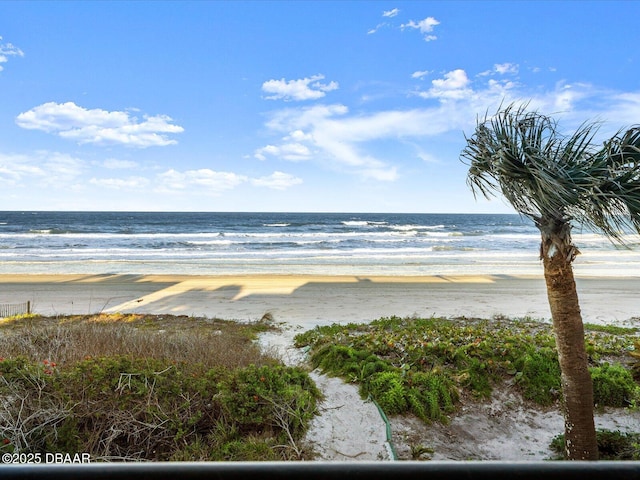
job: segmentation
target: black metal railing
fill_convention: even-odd
[[[369,480],[380,478],[396,480],[414,479],[427,480],[453,480],[457,479],[476,480],[579,480],[605,479],[640,480],[640,462],[550,462],[367,462],[333,462],[329,463],[309,462],[274,462],[166,463],[106,463],[47,465],[0,465],[0,478],[4,480],[31,479],[76,479],[115,480],[128,478],[162,480],[249,479],[274,480],[358,479]]]

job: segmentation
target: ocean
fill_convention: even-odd
[[[531,221],[518,215],[444,214],[304,213],[171,213],[127,212],[0,212],[0,274],[172,274],[195,275],[258,274],[397,275],[523,274],[542,275],[542,267],[538,258],[540,234]],[[574,262],[577,275],[640,275],[640,241],[637,235],[626,236],[631,249],[614,245],[601,235],[574,228],[574,242],[583,253]]]

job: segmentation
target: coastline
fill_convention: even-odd
[[[45,315],[108,312],[169,314],[213,317],[243,321],[257,320],[269,312],[276,321],[300,328],[309,328],[330,323],[365,322],[386,316],[414,316],[471,317],[490,318],[497,315],[518,318],[524,317],[546,320],[550,318],[543,276],[524,275],[387,276],[373,275],[274,275],[270,274],[222,275],[138,275],[124,274],[72,275],[2,274],[0,278],[0,303],[32,302],[34,312]],[[577,276],[576,280],[584,322],[611,324],[640,324],[640,306],[637,302],[637,293],[640,289],[640,277],[588,277]]]

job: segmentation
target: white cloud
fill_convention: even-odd
[[[277,156],[290,161],[300,161],[309,159],[311,155],[310,149],[305,144],[294,142],[296,143],[284,143],[279,146],[272,145],[268,145],[259,149],[254,153],[254,157],[260,160],[266,160],[266,155]]]
[[[401,29],[411,28],[412,29],[418,29],[423,34],[425,42],[432,41],[437,39],[436,36],[431,34],[436,26],[441,23],[433,17],[428,17],[418,22],[411,20],[407,23],[401,25]]]
[[[468,98],[473,92],[469,87],[470,81],[466,73],[463,69],[458,69],[445,73],[444,77],[439,79],[435,79],[431,82],[433,87],[426,92],[419,93],[424,98],[452,99],[457,100],[464,98]]]
[[[150,197],[153,193],[168,194],[179,194],[184,197],[218,196],[241,185],[248,185],[258,188],[266,188],[276,190],[283,190],[303,183],[302,179],[281,171],[276,171],[269,175],[254,178],[233,172],[212,170],[207,168],[186,170],[169,169],[152,177],[136,176],[137,175],[100,177],[86,174],[90,172],[88,163],[80,159],[64,153],[44,151],[37,151],[26,154],[4,154],[0,152],[0,181],[5,188],[5,196],[18,192],[26,198],[50,194],[52,192],[93,191],[97,188],[116,191],[133,191],[140,195]],[[108,164],[128,166],[127,162],[109,159],[96,164],[104,165]]]
[[[142,120],[131,116],[127,111],[108,111],[100,109],[86,109],[71,102],[62,103],[48,102],[20,114],[16,118],[17,125],[26,129],[39,130],[57,135],[63,138],[75,140],[81,144],[111,145],[116,144],[144,148],[152,146],[164,146],[177,143],[175,140],[168,138],[167,134],[184,132],[184,128],[171,123],[172,119],[165,115],[148,116],[144,115]]]
[[[392,18],[397,16],[400,11],[398,8],[394,8],[394,9],[386,11],[383,11],[382,16],[382,17],[387,18]],[[377,25],[373,28],[368,31],[367,34],[374,34],[380,29],[384,27],[388,27],[392,26],[391,24],[386,22],[382,22]]]
[[[162,191],[184,191],[195,188],[203,189],[214,195],[221,193],[223,191],[232,189],[247,181],[247,177],[231,172],[220,172],[205,168],[206,169],[190,170],[182,172],[172,169],[158,175],[158,189]]]
[[[232,172],[222,172],[204,168],[206,169],[179,171],[171,169],[157,176],[155,183],[157,191],[167,193],[181,193],[193,195],[208,195],[217,196],[224,192],[245,184],[279,190],[283,190],[295,185],[302,183],[301,179],[287,173],[276,171],[270,175],[257,178],[252,178]]]
[[[430,74],[431,72],[427,70],[423,70],[425,71],[416,71],[410,76],[413,78],[421,78],[426,76]]]
[[[400,11],[398,8],[394,8],[394,9],[386,11],[383,11],[382,17],[383,16],[384,17],[391,18],[397,16]]]
[[[383,138],[399,138],[417,136],[421,136],[430,132],[440,133],[441,129],[435,126],[439,123],[435,122],[437,113],[424,109],[411,109],[409,110],[391,110],[376,112],[366,115],[359,115],[341,119],[335,119],[322,125],[321,134],[332,137],[341,142],[353,142],[362,143]],[[318,132],[314,132],[314,138],[317,138]]]
[[[303,183],[303,180],[290,174],[285,173],[278,171],[276,171],[268,176],[251,179],[251,183],[256,186],[269,188],[277,190],[284,190],[290,187]]]
[[[298,101],[318,99],[324,97],[326,93],[335,90],[339,88],[338,82],[333,81],[326,83],[319,82],[324,79],[324,75],[319,74],[301,79],[287,81],[284,78],[279,80],[269,80],[263,83],[262,88],[263,92],[273,94],[264,98],[274,100],[282,99],[286,101],[294,100]]]
[[[435,88],[443,90],[457,90],[465,88],[469,84],[469,80],[467,76],[465,71],[461,69],[456,69],[445,74],[443,79],[436,79],[432,81],[432,84]]]
[[[3,71],[3,65],[1,64],[8,62],[10,56],[19,56],[23,58],[24,54],[21,50],[10,43],[0,43],[0,72]],[[2,38],[0,35],[0,42]]]
[[[378,168],[374,167],[370,168],[366,168],[361,171],[362,175],[367,178],[379,181],[388,182],[392,182],[397,180],[399,176],[398,177],[397,167],[393,166],[392,167],[384,166],[385,167]]]
[[[0,178],[4,185],[24,185],[34,187],[51,186],[62,189],[67,188],[70,182],[75,181],[86,169],[86,163],[82,160],[60,152],[38,151],[31,154],[0,154]]]
[[[423,151],[419,149],[418,150],[417,155],[420,159],[426,163],[440,163],[439,159],[432,154]]]
[[[504,75],[508,74],[513,75],[518,74],[519,70],[519,65],[511,63],[503,63],[501,64],[494,64],[493,68],[482,72],[477,75],[482,76],[494,76],[495,74]]]
[[[587,95],[587,92],[582,88],[580,84],[575,85],[567,84],[562,84],[557,87],[553,106],[553,110],[560,113],[572,111],[576,103]]]
[[[349,109],[345,105],[337,104],[326,105],[320,104],[311,107],[283,109],[273,112],[266,125],[270,129],[274,131],[281,132],[291,135],[297,131],[304,132],[309,126],[313,126],[321,122],[330,117],[347,115]],[[306,134],[311,136],[311,133]]]
[[[132,169],[138,167],[138,163],[133,161],[125,160],[120,160],[111,158],[105,160],[102,165],[108,169]]]
[[[507,80],[498,81],[498,80],[490,79],[487,83],[489,90],[502,90],[504,91],[511,90],[517,87],[518,83]]]
[[[311,154],[311,153],[308,147],[300,143],[286,143],[281,146],[281,154],[285,159],[290,160],[303,160],[308,158]]]
[[[507,74],[517,74],[519,70],[519,66],[517,64],[509,63],[504,63],[502,64],[496,64],[495,63],[494,68],[496,72],[502,75]]]
[[[32,164],[32,159],[25,155],[0,154],[0,180],[5,187],[20,184],[25,179],[40,179],[46,176],[46,172],[41,167]]]
[[[299,145],[305,145],[309,152],[313,152],[309,159],[322,163],[333,169],[342,170],[362,177],[385,181],[392,181],[398,178],[398,169],[386,161],[367,151],[366,143],[382,139],[429,135],[429,131],[438,132],[443,130],[439,125],[443,118],[436,113],[426,110],[391,111],[379,112],[368,115],[359,115],[347,116],[348,110],[344,105],[319,105],[312,107],[286,110],[274,113],[267,125],[272,131],[286,133],[281,144],[270,144],[256,151],[257,158],[266,159],[266,154],[286,159],[288,143],[284,139],[293,138],[299,139]]]
[[[43,163],[45,170],[48,172],[46,181],[49,183],[64,182],[77,178],[83,173],[86,168],[85,162],[81,160],[64,153],[47,153]]]
[[[367,31],[367,34],[370,35],[375,33],[381,28],[387,25],[386,23],[380,23],[373,28]]]
[[[122,189],[136,190],[147,187],[150,182],[147,178],[142,177],[114,178],[94,178],[89,179],[90,184],[111,189],[121,190]]]
[[[495,112],[500,106],[515,102],[528,102],[530,110],[538,110],[558,118],[568,131],[591,119],[614,120],[616,129],[637,122],[640,117],[640,92],[616,92],[600,90],[585,84],[559,84],[549,90],[532,89],[514,81],[510,74],[517,72],[517,64],[499,64],[492,68],[496,75],[488,78],[476,76],[472,82],[464,69],[452,70],[431,81],[428,88],[415,94],[431,101],[418,108],[366,112],[361,110],[352,112],[345,104],[326,104],[284,109],[271,112],[265,124],[272,137],[265,147],[257,149],[255,155],[264,160],[272,158],[282,159],[293,154],[294,147],[307,154],[306,160],[327,169],[379,181],[394,181],[404,174],[399,159],[419,159],[428,163],[451,161],[450,155],[434,150],[433,138],[460,138],[460,148],[464,147],[462,132],[470,134],[475,130],[477,116]]]
[[[275,156],[279,154],[280,148],[274,145],[269,144],[256,150],[254,153],[254,157],[262,161],[267,159],[266,155],[273,155]]]
[[[284,140],[291,141],[299,142],[312,140],[312,135],[306,133],[301,130],[295,130],[285,137],[284,136]]]
[[[606,105],[607,110],[601,114],[604,118],[613,119],[620,124],[613,128],[625,128],[628,126],[639,123],[640,115],[640,91],[635,92],[615,93],[609,94]]]
[[[273,133],[280,138],[255,151],[255,157],[265,160],[271,156],[282,159],[292,154],[291,145],[306,146],[305,152],[310,152],[308,159],[327,168],[378,181],[393,181],[399,178],[400,172],[396,163],[399,153],[392,148],[388,153],[382,152],[377,145],[397,143],[413,150],[413,157],[431,162],[433,158],[423,153],[427,146],[419,143],[432,137],[455,130],[460,131],[474,127],[477,113],[496,108],[504,98],[510,97],[513,84],[494,81],[486,84],[478,91],[474,90],[465,70],[459,69],[447,73],[441,78],[433,80],[428,91],[418,93],[422,97],[440,100],[436,106],[403,110],[390,110],[367,113],[350,113],[346,106],[339,104],[323,105],[301,108],[287,108],[272,113],[265,126]]]

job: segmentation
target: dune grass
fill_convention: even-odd
[[[61,366],[91,357],[118,355],[198,364],[205,368],[221,367],[232,368],[254,364],[259,365],[276,361],[262,351],[254,342],[255,335],[271,327],[266,323],[243,324],[229,321],[181,316],[128,314],[101,314],[83,316],[10,318],[0,321],[0,351],[5,357],[23,356],[33,361],[50,360]]]
[[[143,315],[94,315],[50,318],[34,316],[2,320],[0,327],[0,451],[18,453],[56,452],[90,453],[93,460],[266,460],[300,459],[311,455],[299,443],[315,411],[320,392],[302,369],[286,367],[275,358],[262,352],[254,341],[258,332],[271,328],[265,323],[244,324],[199,318]]]

